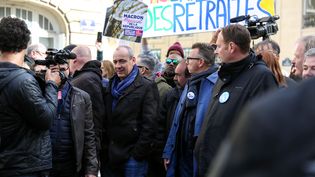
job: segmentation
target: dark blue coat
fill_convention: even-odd
[[[112,110],[112,102],[113,98],[111,94],[112,80],[110,80],[110,85],[105,97],[106,98],[107,132],[106,136],[107,140],[109,163],[113,168],[123,168],[123,164],[127,161],[129,157],[133,157],[137,160],[147,160],[152,150],[152,145],[154,141],[154,133],[156,129],[158,114],[158,92],[156,84],[148,79],[138,74],[133,82],[123,92],[122,96],[120,96],[114,110]],[[118,77],[117,75],[113,77]]]
[[[186,84],[176,108],[172,124],[170,131],[164,150],[163,155],[163,159],[169,159],[170,163],[167,169],[167,177],[174,177],[176,169],[177,162],[176,161],[176,140],[178,136],[177,132],[178,132],[181,119],[183,113],[185,109],[185,104],[187,97],[188,89],[188,85]],[[194,133],[194,137],[198,137],[204,118],[205,112],[207,107],[211,100],[211,96],[213,87],[216,82],[218,77],[217,72],[210,74],[207,78],[201,81],[200,85],[199,94],[195,96],[198,97],[198,101],[196,109],[195,122]],[[194,162],[194,172],[196,169],[196,165]]]
[[[195,149],[195,155],[198,165],[198,176],[204,177],[207,170],[221,143],[234,120],[240,112],[243,107],[251,101],[260,96],[273,89],[278,88],[278,86],[274,76],[261,59],[256,57],[254,53],[250,53],[247,57],[240,61],[233,63],[223,64],[218,72],[219,78],[212,95],[212,101],[208,108],[203,125],[202,126],[200,134],[196,142]]]

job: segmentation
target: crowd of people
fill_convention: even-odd
[[[0,23],[0,176],[13,177],[97,177],[99,172],[102,177],[190,177],[264,176],[268,177],[291,176],[315,176],[314,161],[314,110],[310,100],[314,97],[315,75],[315,36],[304,36],[297,40],[290,77],[284,75],[279,64],[280,46],[274,41],[269,39],[261,41],[251,48],[251,36],[246,27],[236,24],[230,25],[216,31],[208,43],[199,42],[192,44],[190,53],[186,57],[179,41],[168,47],[166,59],[163,63],[150,51],[147,40],[143,39],[141,53],[135,54],[132,48],[126,45],[118,46],[114,51],[112,61],[103,59],[100,44],[96,44],[97,50],[97,58],[93,59],[89,46],[72,44],[64,47],[62,55],[49,53],[50,62],[43,62],[47,57],[47,48],[41,44],[29,44],[31,33],[23,20],[11,17],[3,17]]]

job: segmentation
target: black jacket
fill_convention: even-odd
[[[108,131],[107,135],[108,139],[108,149],[109,163],[112,167],[117,168],[121,167],[131,155],[133,157],[137,160],[146,160],[151,151],[152,144],[154,140],[153,138],[156,126],[156,121],[158,114],[158,92],[156,84],[148,79],[138,74],[132,84],[127,88],[119,99],[114,110],[112,112],[112,94],[111,96],[112,78],[110,81],[109,89],[106,95],[106,110],[108,119],[107,126]]]
[[[96,138],[97,150],[99,152],[101,147],[100,142],[101,144],[101,139],[102,131],[104,130],[103,123],[105,116],[105,111],[104,107],[105,107],[103,96],[103,92],[101,70],[101,64],[98,60],[93,60],[88,62],[81,68],[81,70],[75,72],[71,81],[72,85],[81,89],[89,94],[92,102],[93,118],[93,120],[95,127]]]
[[[164,95],[163,99],[160,101],[159,108],[159,116],[157,120],[157,127],[156,127],[154,147],[152,156],[156,162],[162,162],[163,159],[161,159],[162,153],[170,130],[177,104],[179,100],[182,91],[183,90],[176,87],[174,87]]]
[[[14,176],[51,169],[51,148],[49,130],[52,120],[56,114],[57,102],[57,86],[52,82],[47,82],[44,96],[37,82],[32,74],[28,73],[22,68],[17,66],[17,65],[5,62],[0,62],[0,176]],[[14,75],[18,72],[22,73],[19,75]],[[13,74],[15,78],[10,78]]]
[[[315,177],[314,169],[315,155],[315,113],[314,104],[315,96],[314,92],[315,88],[315,78],[303,82],[298,86],[280,90],[265,97],[254,103],[245,109],[239,121],[236,123],[224,144],[224,148],[221,150],[213,164],[213,168],[211,177],[271,177]]]
[[[67,160],[72,160],[73,157],[71,155],[75,156],[76,167],[76,171],[80,172],[81,169],[84,174],[92,174],[97,176],[98,164],[96,153],[96,147],[94,125],[93,121],[92,106],[91,100],[89,95],[84,91],[73,86],[69,83],[69,91],[66,95],[64,99],[63,108],[61,108],[61,118],[55,118],[54,125],[51,130],[52,141],[54,136],[56,144],[54,147],[57,149],[53,149],[53,156],[58,154],[60,159],[56,163]],[[67,137],[66,132],[71,130],[71,137]],[[69,154],[69,150],[66,149],[70,147],[73,148],[71,154]],[[65,149],[68,151],[61,152],[57,150]],[[53,134],[60,134],[56,135]]]
[[[97,175],[98,166],[96,150],[95,134],[92,113],[92,104],[89,95],[85,92],[75,87],[73,87],[71,91],[71,110],[70,110],[72,130],[74,140],[76,156],[76,160],[77,171],[79,171],[82,165],[85,174],[92,174]]]
[[[165,142],[171,127],[173,121],[173,117],[176,109],[177,104],[180,98],[183,89],[182,89],[175,87],[168,92],[167,93],[163,100],[162,99],[161,107],[160,111],[165,128]]]
[[[205,176],[206,171],[208,168],[221,143],[229,129],[231,125],[235,120],[235,118],[243,107],[248,102],[274,88],[278,88],[277,83],[273,75],[262,60],[258,58],[251,52],[250,55],[244,59],[235,63],[223,64],[218,72],[219,78],[213,90],[212,97],[212,101],[208,108],[203,125],[195,146],[195,153],[198,165],[198,175],[201,177]]]

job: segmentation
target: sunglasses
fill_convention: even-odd
[[[144,69],[149,71],[149,69],[148,68],[144,66],[139,66],[138,64],[138,68],[141,68],[139,69],[143,68],[144,68]]]
[[[172,64],[176,65],[178,64],[178,60],[177,59],[173,59],[167,58],[166,61],[167,65],[168,64],[174,63]]]

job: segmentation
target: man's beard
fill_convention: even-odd
[[[296,81],[297,81],[297,82],[302,80],[302,76],[298,75],[295,75],[295,74],[291,72],[289,76],[290,78]]]

